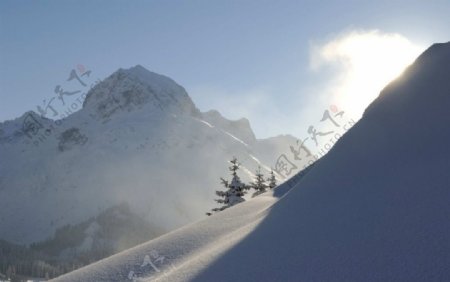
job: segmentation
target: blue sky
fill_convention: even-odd
[[[334,52],[337,60],[332,59],[314,68],[314,54],[324,57],[323,48],[356,33],[358,38],[368,38],[361,35],[375,33],[380,43],[386,35],[399,36],[421,50],[434,42],[450,41],[450,3],[446,1],[290,1],[113,1],[10,1],[2,0],[0,6],[0,121],[12,119],[29,110],[36,110],[43,100],[53,97],[55,86],[64,83],[71,69],[81,64],[91,70],[94,77],[104,78],[119,68],[126,68],[139,64],[153,71],[169,76],[185,87],[194,101],[201,110],[217,109],[229,118],[248,117],[258,138],[290,133],[300,137],[310,123],[318,122],[326,105],[340,103],[333,91],[345,91],[335,85],[343,82],[342,74],[349,71]],[[339,107],[357,109],[363,110],[367,103],[349,104],[350,98]],[[356,78],[348,76],[346,83]]]

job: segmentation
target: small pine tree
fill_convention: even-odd
[[[271,189],[275,188],[277,186],[276,179],[276,178],[274,174],[273,169],[270,174],[270,176],[267,180],[269,183],[268,187]]]
[[[266,184],[266,180],[261,172],[261,168],[259,165],[258,168],[256,171],[255,177],[255,181],[250,183],[250,187],[256,190],[256,192],[251,196],[254,197],[262,193],[266,192],[267,188],[270,187]]]
[[[216,191],[216,195],[220,197],[220,199],[216,199],[215,201],[220,204],[223,204],[223,207],[211,209],[215,212],[221,211],[225,209],[241,202],[246,201],[242,198],[246,192],[246,184],[242,183],[237,173],[238,168],[239,169],[240,165],[235,157],[230,161],[231,165],[229,169],[231,172],[232,178],[231,182],[221,177],[221,184],[227,189],[224,191]]]

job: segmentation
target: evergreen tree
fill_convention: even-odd
[[[235,157],[230,161],[231,165],[229,169],[231,172],[232,178],[230,182],[221,177],[221,184],[227,189],[224,191],[216,191],[216,195],[220,197],[220,199],[216,199],[215,201],[220,204],[223,204],[223,207],[211,209],[215,212],[221,211],[229,207],[242,202],[246,200],[242,198],[246,192],[247,186],[242,182],[237,174],[238,168],[239,170],[240,165]]]
[[[258,168],[256,171],[255,177],[255,181],[250,183],[250,188],[252,188],[256,190],[256,192],[251,196],[254,197],[262,193],[266,192],[267,188],[270,187],[266,184],[266,180],[261,172],[261,168],[259,165]]]
[[[275,188],[277,186],[276,179],[276,178],[274,174],[273,169],[270,174],[270,176],[267,180],[269,183],[268,187],[271,189]]]

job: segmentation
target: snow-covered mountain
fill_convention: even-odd
[[[288,193],[265,194],[204,220],[178,230],[89,266],[60,277],[57,281],[329,281],[450,281],[450,148],[450,132],[448,126],[450,122],[450,43],[435,44],[422,54],[402,76],[388,85],[367,109],[362,119],[338,141],[334,148],[300,179]]]
[[[54,235],[55,230],[69,224],[76,225],[85,222],[111,208],[127,204],[132,214],[147,221],[153,231],[147,239],[202,218],[214,205],[214,191],[221,188],[219,178],[228,174],[228,161],[235,155],[243,165],[244,179],[248,179],[259,164],[267,171],[273,165],[281,149],[296,141],[294,137],[288,136],[275,137],[278,148],[259,146],[265,142],[255,138],[248,120],[229,121],[216,111],[201,113],[182,87],[169,78],[149,71],[139,65],[128,69],[120,69],[96,85],[88,92],[82,109],[61,120],[54,121],[29,112],[14,120],[0,123],[0,239],[16,243],[27,244],[48,239]],[[265,159],[266,163],[260,163],[259,159]]]

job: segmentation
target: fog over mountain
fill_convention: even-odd
[[[242,164],[242,178],[248,182],[259,164],[266,175],[280,154],[297,140],[291,136],[279,136],[267,141],[256,138],[247,119],[229,120],[216,111],[200,112],[183,87],[167,77],[149,71],[139,65],[128,69],[120,69],[96,85],[88,92],[82,109],[58,121],[48,119],[30,111],[17,119],[0,123],[0,216],[0,238],[10,243],[29,244],[58,237],[62,241],[64,232],[55,233],[57,229],[69,230],[67,225],[78,225],[79,240],[62,247],[77,252],[99,246],[107,241],[115,250],[121,250],[143,240],[148,240],[182,225],[204,218],[206,212],[215,206],[215,190],[221,189],[219,177],[228,177],[228,161],[235,155]],[[140,222],[140,228],[132,224],[126,228],[120,227],[113,237],[100,236],[108,224],[104,220],[102,225],[95,219],[99,216],[109,218],[112,225],[118,220],[129,218],[129,222]]]

